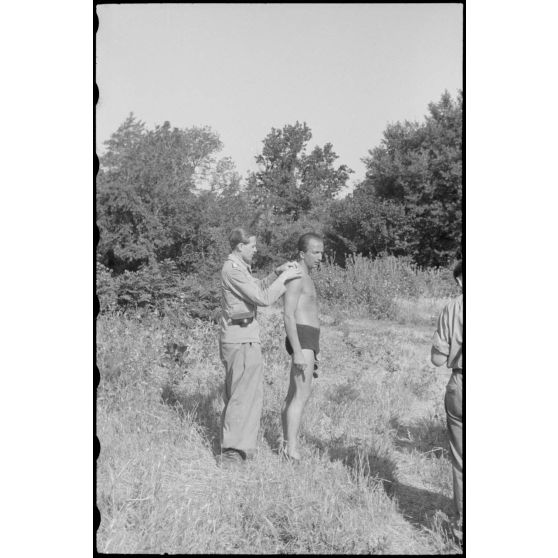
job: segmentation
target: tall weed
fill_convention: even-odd
[[[315,275],[315,282],[321,299],[334,309],[344,309],[348,315],[366,315],[378,319],[394,319],[398,316],[396,300],[416,300],[420,297],[437,298],[450,296],[457,293],[451,270],[442,268],[432,269],[421,269],[408,258],[389,256],[379,257],[373,260],[354,253],[347,258],[344,268],[337,265],[331,260],[325,261]]]

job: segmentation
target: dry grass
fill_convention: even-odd
[[[265,397],[258,457],[242,471],[223,471],[215,465],[223,377],[214,326],[201,322],[182,321],[178,318],[103,316],[98,319],[98,365],[101,375],[97,404],[97,433],[102,448],[97,465],[97,504],[103,517],[96,537],[99,552],[126,553],[304,553],[447,554],[461,551],[447,533],[446,515],[451,509],[451,466],[448,458],[443,409],[443,388],[449,374],[429,365],[432,305],[420,302],[405,319],[405,305],[401,305],[402,323],[324,315],[320,372],[303,421],[302,436],[303,465],[294,466],[281,461],[276,452],[280,437],[280,406],[287,389],[288,359],[283,347],[284,331],[277,308],[261,314],[265,363]],[[171,342],[180,344],[183,352],[169,350]]]

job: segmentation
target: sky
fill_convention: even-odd
[[[349,183],[353,185],[364,177],[365,167],[361,159],[380,142],[387,123],[424,119],[429,102],[438,101],[445,89],[453,96],[462,88],[462,5],[450,4],[242,4],[196,4],[97,5],[99,24],[96,40],[96,79],[100,93],[96,116],[96,137],[98,153],[104,152],[103,144],[131,112],[151,128],[168,120],[174,127],[211,126],[225,146],[219,156],[230,156],[241,174],[256,169],[255,156],[261,152],[262,141],[272,128],[305,121],[313,133],[308,149],[330,142],[339,157],[335,163],[347,165],[354,170]]]

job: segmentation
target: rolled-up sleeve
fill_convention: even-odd
[[[226,279],[232,292],[258,306],[268,306],[274,302],[284,293],[286,289],[283,283],[277,280],[268,286],[266,284],[269,279],[269,277],[261,282],[237,269],[232,269],[227,275]]]

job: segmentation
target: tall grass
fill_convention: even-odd
[[[345,267],[340,267],[328,259],[314,275],[321,302],[345,315],[358,315],[381,318],[409,320],[414,308],[408,304],[405,310],[400,307],[422,298],[427,304],[458,294],[450,269],[440,268],[421,269],[408,258],[388,256],[379,257],[373,260],[359,255],[347,256]],[[219,275],[206,276],[186,275],[179,272],[174,262],[167,260],[157,266],[145,267],[133,272],[126,271],[117,277],[107,268],[97,263],[97,292],[102,312],[128,311],[133,310],[142,313],[158,312],[161,316],[179,312],[186,313],[192,318],[209,319],[219,303]]]
[[[183,313],[128,315],[106,313],[98,319],[97,363],[102,376],[97,395],[97,433],[102,448],[97,463],[97,502],[102,518],[96,539],[99,552],[124,553],[326,553],[422,554],[459,553],[459,548],[448,534],[444,515],[451,508],[451,468],[443,436],[442,392],[444,380],[426,363],[430,331],[394,324],[366,324],[360,329],[348,324],[323,329],[322,364],[302,425],[302,449],[306,461],[298,467],[281,461],[276,451],[280,438],[280,406],[288,387],[288,358],[282,346],[284,335],[281,317],[274,311],[260,313],[265,370],[264,406],[257,458],[242,471],[224,471],[215,465],[222,398],[223,370],[218,358],[216,325],[187,317]],[[426,406],[431,410],[427,422],[411,423],[414,413]],[[410,483],[410,478],[419,478],[420,488]]]
[[[324,262],[314,276],[320,299],[324,301],[330,306],[351,315],[366,315],[376,318],[395,319],[402,314],[398,310],[398,300],[436,299],[445,298],[458,294],[450,269],[440,268],[421,269],[408,258],[398,258],[391,256],[383,256],[373,260],[359,255],[351,255],[343,268],[330,261]]]

